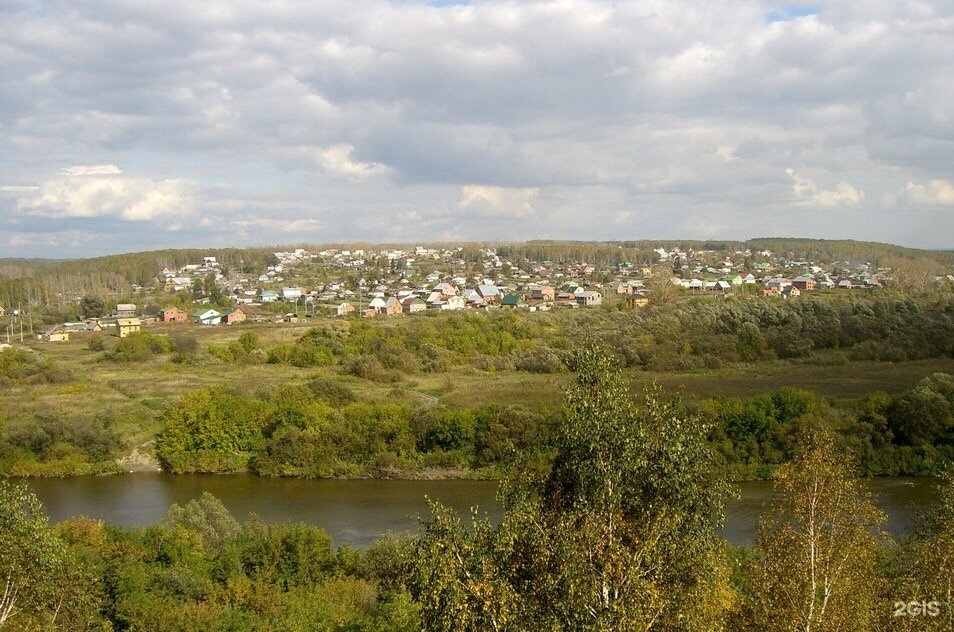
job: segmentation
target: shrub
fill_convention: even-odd
[[[330,378],[324,377],[317,377],[307,382],[305,386],[311,390],[315,397],[323,400],[332,406],[338,408],[357,401],[357,398],[352,390]]]
[[[517,353],[514,363],[515,370],[536,373],[554,373],[562,371],[565,367],[562,357],[559,353],[545,346]]]
[[[142,361],[154,355],[171,352],[172,346],[168,338],[144,332],[137,332],[119,340],[112,350],[106,353],[106,359],[119,362]]]

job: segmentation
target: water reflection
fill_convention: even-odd
[[[80,515],[101,519],[126,527],[152,524],[161,521],[172,503],[184,503],[207,491],[218,497],[240,521],[244,521],[255,515],[265,522],[302,522],[319,526],[328,531],[337,543],[363,547],[384,533],[407,533],[417,529],[417,517],[429,515],[425,496],[450,505],[467,516],[472,504],[496,521],[503,511],[495,498],[497,483],[485,481],[305,480],[293,479],[266,479],[244,474],[175,476],[161,473],[140,473],[115,476],[30,480],[29,485],[41,499],[47,512],[54,521]],[[911,532],[918,511],[929,506],[935,494],[934,478],[878,478],[869,483],[877,503],[889,516],[885,529],[896,537]],[[736,544],[752,543],[757,521],[772,497],[771,483],[757,481],[740,484],[741,497],[729,502],[724,536]]]

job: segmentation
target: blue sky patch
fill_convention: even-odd
[[[819,14],[821,9],[816,6],[789,6],[778,9],[775,9],[766,13],[765,18],[766,23],[770,23],[784,21],[788,21],[796,18]]]

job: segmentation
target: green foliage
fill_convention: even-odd
[[[212,630],[418,630],[420,625],[416,610],[387,562],[395,558],[377,553],[377,563],[355,563],[356,556],[345,550],[334,550],[327,532],[304,525],[266,525],[256,522],[240,527],[215,498],[207,495],[182,507],[172,506],[168,519],[162,524],[139,530],[95,529],[75,524],[69,530],[75,547],[96,558],[106,593],[98,604],[114,629],[157,630],[207,629]]]
[[[951,599],[954,581],[954,467],[949,467],[939,479],[937,498],[922,520],[914,534],[903,542],[898,557],[899,563],[892,599],[907,602],[934,601],[938,606],[937,616],[925,616],[914,629],[934,631],[950,630],[954,621],[954,603]]]
[[[498,528],[474,515],[470,530],[452,512],[436,504],[419,545],[420,566],[413,586],[427,630],[519,629],[633,629],[649,627],[708,630],[720,628],[720,605],[726,588],[715,533],[721,521],[723,486],[713,475],[713,460],[705,439],[706,427],[685,413],[678,402],[662,402],[657,391],[647,393],[642,410],[636,412],[605,350],[587,345],[575,355],[576,380],[566,393],[567,413],[555,436],[556,455],[549,473],[541,478],[527,470],[507,482],[506,515]]]
[[[15,386],[33,384],[66,382],[71,379],[70,373],[62,369],[51,359],[44,359],[38,354],[22,349],[13,348],[0,351],[0,386]]]
[[[172,352],[172,345],[167,337],[145,332],[134,332],[123,338],[119,339],[112,349],[105,353],[105,358],[117,362],[129,362],[142,361],[159,354]]]
[[[199,499],[189,501],[183,506],[176,504],[171,505],[164,524],[173,529],[181,528],[199,535],[205,547],[211,551],[219,551],[239,534],[240,526],[221,501],[206,491]]]
[[[793,461],[778,470],[775,477],[775,490],[781,496],[760,524],[755,551],[748,573],[750,578],[741,613],[733,627],[748,630],[812,629],[817,630],[871,630],[878,618],[878,597],[881,586],[876,570],[879,547],[875,532],[884,518],[835,446],[832,436],[824,431],[815,430],[802,436]]]
[[[107,347],[105,334],[95,333],[89,336],[86,346],[88,350],[96,352],[105,351]]]
[[[270,410],[264,402],[212,389],[202,389],[185,395],[176,406],[169,409],[163,417],[164,429],[159,437],[157,453],[164,469],[177,473],[227,471],[244,469],[251,454],[262,445],[262,430],[267,422]]]
[[[332,379],[319,377],[309,381],[304,385],[311,390],[314,396],[324,401],[333,407],[338,408],[357,401],[356,396],[353,391],[346,386]]]
[[[0,425],[0,474],[29,475],[44,475],[49,473],[83,474],[115,470],[115,457],[123,445],[110,417],[65,419],[59,415],[42,414],[32,417],[14,419]],[[16,458],[8,460],[8,455]]]
[[[103,316],[105,313],[105,304],[102,298],[91,296],[85,296],[80,300],[79,307],[79,314],[82,319],[98,318]]]
[[[89,577],[88,570],[49,526],[38,499],[27,491],[25,484],[0,481],[0,587],[0,627],[25,630],[36,629],[91,629],[101,622],[91,602],[95,597],[95,578]]]

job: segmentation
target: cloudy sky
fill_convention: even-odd
[[[868,239],[921,247],[954,247],[954,1],[838,0],[795,5],[758,0],[427,2],[412,0],[232,0],[224,2],[112,0],[56,1],[4,0],[0,10],[0,256],[79,256],[167,247],[370,241],[683,238],[798,236]]]

